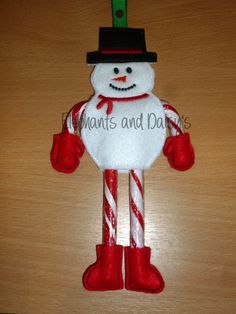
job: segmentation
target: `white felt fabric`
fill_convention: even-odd
[[[95,107],[99,101],[96,94],[87,104],[83,118],[83,124],[81,132],[82,139],[88,152],[100,169],[116,169],[122,171],[126,171],[132,169],[148,169],[161,152],[164,144],[166,134],[165,123],[165,116],[163,108],[158,98],[151,94],[148,98],[130,102],[113,102],[113,109],[111,115],[107,116],[106,113],[107,105],[99,110]],[[133,121],[133,125],[129,126],[129,121]],[[135,130],[134,122],[137,128]]]
[[[153,89],[154,83],[154,71],[150,64],[145,62],[132,62],[128,63],[114,63],[100,64],[96,65],[91,75],[91,82],[96,94],[97,93],[109,97],[130,97],[138,95],[149,92]],[[125,91],[116,90],[110,87],[110,84],[112,84],[116,87],[121,88],[126,88],[132,86],[133,84],[137,85],[135,87]],[[114,78],[126,76],[126,82],[118,81],[113,80]],[[129,67],[132,71],[131,73],[126,73]],[[116,74],[113,70],[117,68],[119,72]]]
[[[82,139],[88,152],[100,169],[115,169],[124,172],[133,169],[148,169],[152,164],[161,152],[164,144],[166,135],[165,122],[165,115],[163,107],[159,99],[151,93],[154,83],[154,71],[148,63],[123,63],[119,64],[100,64],[96,65],[91,77],[91,81],[96,93],[86,105],[84,113],[81,133]],[[107,105],[98,110],[96,107],[100,100],[97,96],[102,95],[108,97],[131,97],[141,95],[148,92],[149,97],[126,102],[113,101],[113,108],[110,115],[106,115]],[[135,88],[119,91],[110,87],[110,83],[123,88],[135,84]],[[113,80],[114,77],[119,77],[127,76],[126,82]],[[119,69],[119,73],[115,74],[114,70],[115,66]],[[129,66],[132,70],[132,74],[126,71]]]

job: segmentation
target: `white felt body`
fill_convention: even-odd
[[[166,135],[165,120],[165,115],[163,107],[159,99],[150,92],[149,97],[127,102],[121,102],[113,101],[113,109],[110,115],[106,115],[107,105],[98,110],[96,107],[99,101],[97,94],[87,103],[83,118],[83,124],[81,132],[81,137],[88,152],[97,165],[101,170],[106,169],[115,169],[121,172],[125,172],[132,169],[140,169],[144,170],[149,168],[161,152],[164,144]],[[133,121],[133,124],[126,127],[127,121]],[[105,119],[109,119],[107,124]]]

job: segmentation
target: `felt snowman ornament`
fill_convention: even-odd
[[[55,135],[51,155],[52,166],[58,171],[68,173],[75,171],[79,164],[85,148],[103,174],[104,178],[103,224],[103,244],[96,246],[97,261],[86,269],[83,278],[84,287],[88,290],[115,290],[123,288],[122,264],[123,254],[123,246],[116,244],[117,232],[117,177],[119,172],[127,172],[129,176],[130,216],[130,246],[124,248],[125,256],[125,289],[149,293],[160,293],[164,287],[164,281],[158,269],[150,263],[151,249],[144,245],[144,214],[143,187],[144,183],[143,172],[150,168],[162,151],[174,169],[184,171],[192,167],[194,160],[194,152],[190,140],[189,134],[185,133],[181,120],[177,112],[169,103],[158,98],[152,92],[155,76],[151,64],[157,61],[157,54],[146,50],[144,29],[122,28],[100,28],[99,37],[99,51],[87,53],[87,63],[94,66],[91,76],[91,82],[94,89],[94,94],[88,101],[79,103],[72,108],[68,115],[63,128],[62,133]],[[166,121],[169,127],[170,136],[166,139]],[[80,138],[75,132],[80,128]]]

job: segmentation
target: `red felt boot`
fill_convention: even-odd
[[[125,285],[127,290],[131,290],[140,292],[151,293],[160,293],[164,288],[164,281],[160,273],[154,265],[150,264],[150,260],[151,250],[149,247],[137,248],[125,247],[125,268],[126,272]]]
[[[114,290],[123,289],[122,264],[123,250],[123,246],[118,245],[112,246],[101,245],[97,245],[96,249],[97,253],[97,261],[93,264],[88,267],[84,274],[83,279],[83,284],[86,289],[91,291],[95,291]]]

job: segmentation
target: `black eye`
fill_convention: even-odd
[[[131,72],[132,74],[132,68],[128,67],[126,68],[126,72],[130,74]]]
[[[118,74],[119,72],[119,70],[116,66],[113,70],[115,74]]]

